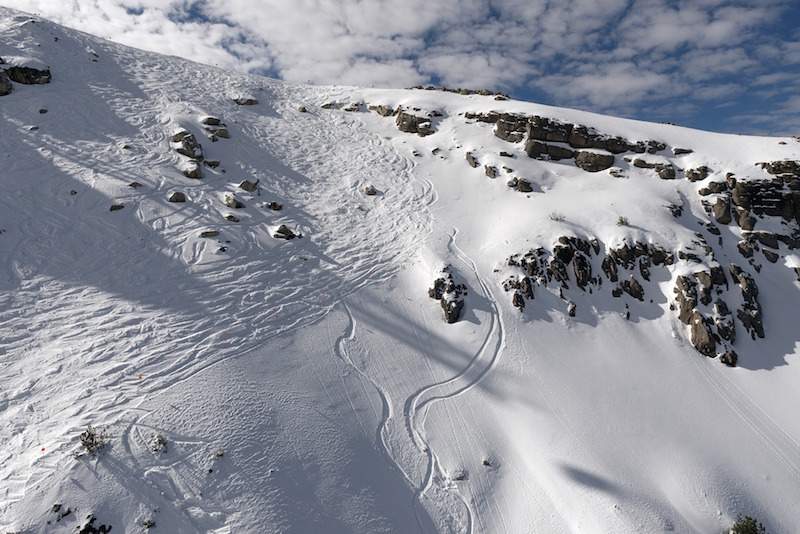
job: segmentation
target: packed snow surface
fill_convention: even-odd
[[[435,91],[302,86],[231,72],[123,47],[0,7],[0,57],[53,74],[49,85],[15,85],[0,101],[0,419],[0,529],[4,532],[74,532],[90,522],[122,532],[274,532],[486,532],[727,532],[738,514],[755,516],[772,532],[800,532],[800,397],[798,256],[781,243],[777,263],[766,262],[759,251],[749,264],[736,249],[743,232],[735,223],[710,236],[697,184],[682,177],[682,170],[707,165],[717,177],[770,178],[756,163],[800,159],[798,140],[723,135],[484,96]],[[604,252],[635,241],[694,251],[699,231],[715,254],[654,269],[643,299],[610,296],[610,282],[590,293],[574,287],[541,286],[520,312],[503,285],[512,272],[507,258],[572,237],[596,241]],[[725,268],[736,262],[757,279],[766,337],[753,339],[737,323],[737,368],[699,354],[671,306],[676,277],[713,266],[710,257]],[[666,180],[615,155],[615,173],[582,171],[571,160],[539,161],[493,134],[494,125],[467,116],[492,112],[539,115],[634,141],[657,140],[670,148],[633,157],[678,168],[678,179]],[[427,290],[445,265],[467,289],[460,321],[449,325]],[[431,136],[407,133],[367,106],[397,107],[430,120]],[[202,146],[203,163],[180,154],[173,135],[185,130]],[[89,425],[108,434],[108,446],[86,455],[79,438]],[[767,216],[756,229],[790,233],[797,224]],[[523,193],[506,186],[513,176],[529,181],[532,191]],[[275,238],[282,225],[298,237]],[[196,166],[203,175],[197,180],[183,175]],[[469,151],[480,164],[474,169],[464,157]],[[498,178],[488,178],[484,166],[496,167]],[[186,202],[167,201],[177,191]]]

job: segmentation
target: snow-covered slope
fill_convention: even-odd
[[[758,517],[772,533],[800,531],[800,370],[798,214],[800,206],[800,144],[797,140],[722,135],[506,100],[501,96],[434,91],[295,86],[126,48],[0,7],[0,71],[35,76],[49,67],[50,83],[7,82],[10,93],[0,97],[0,369],[0,528],[4,532],[144,531],[167,532],[725,532],[739,513]],[[108,434],[108,446],[87,455],[79,439],[89,425]],[[449,323],[432,289],[458,321]]]

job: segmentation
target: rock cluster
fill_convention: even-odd
[[[464,298],[467,294],[467,288],[465,284],[456,282],[453,275],[451,266],[448,265],[443,268],[434,281],[428,292],[429,297],[440,302],[445,321],[450,324],[455,323],[460,318],[461,312],[464,306]]]
[[[400,131],[410,133],[415,133],[422,137],[433,134],[434,131],[431,127],[431,117],[420,117],[399,109],[397,113],[396,124]]]

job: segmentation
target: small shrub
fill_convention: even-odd
[[[742,514],[738,514],[737,520],[731,529],[729,534],[767,534],[765,527],[756,519],[749,516],[742,518]]]
[[[96,429],[90,425],[80,434],[80,442],[85,452],[75,454],[76,458],[84,454],[88,454],[92,455],[97,454],[107,445],[110,439],[110,436],[105,429]]]
[[[549,216],[550,220],[557,222],[562,222],[566,219],[565,218],[564,214],[556,211],[553,211]]]
[[[617,221],[617,225],[620,226],[627,226],[629,225],[629,221],[627,217],[623,216],[619,216]]]

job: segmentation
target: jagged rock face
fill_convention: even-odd
[[[399,109],[396,120],[396,125],[400,131],[410,133],[415,133],[423,137],[435,133],[431,128],[431,122],[430,118],[416,116]]]
[[[8,77],[4,71],[0,71],[0,96],[4,96],[11,93],[13,89],[13,85]]]
[[[640,283],[639,283],[632,274],[629,279],[624,281],[620,285],[622,290],[638,300],[643,301],[644,299],[644,290]]]
[[[593,153],[594,152],[579,151],[575,157],[575,162],[578,167],[588,172],[598,172],[610,168],[614,163],[614,156],[612,155]]]
[[[565,124],[554,121],[544,117],[537,116],[533,116],[529,121],[526,128],[526,133],[529,139],[534,139],[544,141],[567,143],[573,128],[573,124]]]
[[[691,332],[691,342],[696,349],[703,354],[709,357],[716,357],[716,343],[712,335],[710,330],[705,323],[702,315],[698,312],[694,312],[690,318]]]
[[[525,145],[525,150],[529,157],[536,159],[548,159],[553,161],[557,161],[565,159],[570,159],[575,157],[575,152],[567,148],[554,145],[550,145],[536,140],[528,139]]]
[[[460,317],[464,304],[464,298],[467,294],[467,289],[465,284],[461,283],[457,283],[451,271],[451,266],[447,265],[441,272],[439,277],[434,280],[433,285],[429,288],[428,293],[429,297],[439,301],[444,315],[444,320],[449,324],[457,322]],[[524,298],[522,305],[524,307]]]

